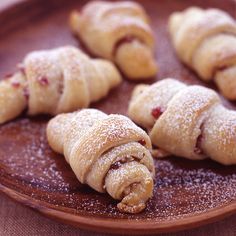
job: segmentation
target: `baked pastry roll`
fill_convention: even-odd
[[[113,198],[121,201],[117,206],[120,211],[130,213],[137,213],[145,209],[146,201],[152,196],[153,188],[154,164],[149,149],[151,149],[151,142],[149,137],[143,130],[138,127],[128,118],[121,115],[108,115],[95,109],[85,109],[77,112],[58,115],[49,122],[47,128],[47,136],[49,144],[54,151],[65,155],[66,160],[81,183],[87,184],[98,192],[107,192]]]
[[[105,58],[114,61],[125,75],[131,79],[143,79],[153,77],[157,72],[157,68],[153,54],[154,54],[154,37],[151,29],[149,25],[149,18],[142,6],[137,3],[128,1],[120,2],[93,1],[86,4],[80,12],[76,11],[72,11],[70,18],[70,25],[72,30],[85,44],[90,51],[97,56]]]
[[[147,129],[153,144],[159,148],[172,154],[190,159],[197,160],[203,159],[208,157],[220,163],[227,165],[236,164],[236,112],[228,109],[223,106],[216,92],[210,89],[196,85],[190,86],[173,79],[166,79],[150,85],[138,85],[134,90],[129,106],[128,114],[131,119],[141,126]]]
[[[121,81],[121,77],[118,71],[112,63],[105,60],[95,59],[91,59],[77,48],[70,46],[66,46],[51,50],[36,51],[27,55],[23,61],[18,72],[0,81],[0,124],[10,120],[18,116],[22,111],[28,107],[28,115],[43,114],[49,114],[54,115],[59,113],[73,111],[78,109],[87,107],[90,103],[98,100],[107,95],[108,91],[112,88],[118,85]]]
[[[184,63],[190,67],[205,81],[209,81],[214,80],[214,81],[221,92],[227,99],[236,100],[236,24],[234,19],[228,14],[222,10],[214,9],[203,10],[197,7],[191,7],[182,12],[176,12],[171,15],[169,19],[169,29],[173,44],[178,56]]]

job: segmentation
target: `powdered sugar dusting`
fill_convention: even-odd
[[[14,123],[10,123],[3,127],[1,127],[0,135],[5,137],[1,141],[0,161],[3,166],[3,169],[7,170],[6,174],[10,176],[26,183],[30,186],[33,187],[41,188],[52,191],[63,191],[70,186],[66,183],[62,172],[58,168],[57,158],[64,158],[62,157],[56,157],[49,147],[46,140],[45,133],[45,125],[43,125],[43,129],[38,129],[41,123],[36,123],[30,124],[28,119],[23,120],[19,121],[18,126]],[[6,136],[5,132],[10,129],[11,133]]]
[[[172,97],[182,89],[186,87],[186,85],[176,80],[172,79],[164,79],[166,80],[156,82],[150,86],[138,85],[133,92],[133,96],[129,105],[129,117],[138,124],[147,129],[152,128],[156,121],[157,117],[153,116],[153,109],[159,108],[162,111],[166,110],[168,104]]]
[[[42,200],[51,204],[55,207],[60,206],[64,206],[72,213],[117,218],[127,218],[137,220],[142,219],[162,221],[185,217],[194,213],[202,213],[217,207],[227,204],[236,199],[236,171],[235,166],[226,167],[209,160],[205,161],[190,161],[179,158],[173,158],[155,161],[156,169],[154,196],[148,203],[145,211],[137,215],[132,215],[120,213],[116,206],[117,202],[111,198],[108,194],[100,194],[88,187],[79,183],[70,168],[67,164],[63,156],[55,154],[49,147],[47,143],[45,134],[46,120],[45,118],[30,119],[22,119],[5,125],[0,127],[0,179],[2,184],[37,199]]]

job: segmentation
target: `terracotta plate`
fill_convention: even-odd
[[[80,184],[62,156],[55,154],[48,146],[45,135],[45,128],[49,117],[36,117],[30,119],[23,115],[18,119],[0,126],[0,190],[16,200],[29,206],[51,217],[76,226],[92,230],[117,233],[154,233],[172,231],[193,227],[217,220],[236,211],[236,166],[225,167],[209,160],[196,162],[174,157],[155,162],[156,170],[154,197],[149,201],[146,209],[143,213],[135,215],[122,214],[117,211],[116,202],[106,194],[99,194],[88,187]],[[78,42],[71,34],[67,24],[68,15],[73,8],[80,8],[84,2],[80,1],[61,0],[39,1],[21,1],[17,7],[6,8],[1,10],[0,19],[1,26],[0,31],[0,77],[15,70],[15,66],[27,52],[37,49],[50,48],[67,44],[71,44],[80,46]],[[167,19],[170,13],[176,10],[181,10],[191,5],[198,5],[204,7],[217,7],[228,11],[231,15],[235,14],[235,1],[208,0],[149,1],[140,1],[144,6],[151,17],[156,39],[156,55],[160,70],[157,79],[168,77],[174,77],[185,82],[195,84],[202,84],[195,74],[183,66],[177,59],[171,46],[166,28]],[[126,114],[129,98],[135,83],[124,81],[120,87],[112,91],[108,97],[102,101],[91,105],[108,113],[119,113]],[[224,101],[225,105],[236,109],[235,105]]]

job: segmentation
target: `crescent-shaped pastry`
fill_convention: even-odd
[[[120,115],[108,115],[95,109],[84,109],[77,112],[58,115],[50,121],[47,127],[47,135],[48,141],[53,150],[64,155],[66,160],[69,164],[80,182],[88,185],[99,192],[107,192],[113,198],[121,201],[117,206],[120,211],[130,213],[137,213],[141,211],[145,208],[147,200],[152,196],[153,188],[154,164],[149,149],[151,149],[151,142],[149,137],[143,130],[138,127],[127,117]]]
[[[10,120],[18,116],[28,107],[28,115],[43,114],[49,114],[53,115],[65,112],[73,111],[78,109],[87,107],[90,103],[98,100],[107,95],[108,91],[112,88],[118,85],[121,81],[121,77],[118,71],[112,63],[105,60],[95,59],[91,59],[77,48],[70,46],[66,46],[51,50],[37,51],[28,54],[24,59],[18,72],[0,81],[0,124]]]
[[[198,160],[208,157],[220,163],[227,165],[236,164],[236,112],[225,108],[221,103],[218,95],[213,90],[197,85],[190,86],[173,79],[166,79],[150,85],[138,85],[134,90],[132,98],[129,105],[128,115],[136,123],[150,131],[150,137],[153,144],[163,150],[175,155],[184,157],[189,159]]]
[[[210,9],[204,10],[197,7],[191,7],[182,12],[176,12],[171,15],[169,19],[169,29],[173,44],[178,56],[184,63],[190,67],[205,81],[209,81],[214,80],[220,91],[227,99],[236,100],[236,22],[230,15],[223,11],[218,9]]]
[[[80,12],[76,11],[72,11],[70,18],[70,25],[72,30],[85,44],[90,51],[97,56],[105,58],[114,61],[125,75],[131,79],[147,79],[153,76],[157,73],[157,68],[153,54],[154,54],[154,39],[152,31],[149,25],[149,18],[142,6],[137,3],[129,1],[119,2],[93,1],[86,4]]]

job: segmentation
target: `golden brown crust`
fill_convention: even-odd
[[[47,136],[50,146],[57,152],[64,154],[66,159],[80,182],[85,183],[94,189],[100,192],[108,192],[114,199],[121,200],[117,207],[122,211],[132,213],[137,213],[144,209],[146,205],[146,201],[152,196],[154,171],[154,164],[149,149],[151,149],[151,142],[148,136],[143,130],[139,128],[128,118],[120,115],[109,115],[94,109],[85,109],[78,112],[58,115],[50,121],[47,127]]]
[[[149,23],[149,19],[143,8],[137,3],[127,1],[123,2],[118,2],[92,1],[85,5],[81,12],[73,11],[70,17],[70,25],[73,32],[81,38],[91,52],[98,56],[103,57],[116,62],[123,72],[131,79],[135,79],[148,78],[155,75],[157,71],[157,69],[153,55],[154,38]]]
[[[77,48],[70,46],[66,46],[50,50],[35,51],[26,56],[21,66],[21,71],[14,75],[7,80],[0,82],[0,87],[1,93],[0,100],[1,110],[5,112],[0,113],[0,124],[17,116],[28,106],[28,115],[43,114],[50,114],[54,115],[59,113],[73,111],[79,108],[87,107],[91,102],[96,101],[107,95],[109,90],[121,82],[120,74],[112,63],[108,61],[95,59],[91,59]],[[20,80],[16,84],[16,80]]]
[[[181,60],[197,72],[202,79],[206,81],[214,80],[222,93],[225,97],[232,100],[236,99],[236,80],[233,81],[232,76],[232,70],[230,73],[228,69],[236,65],[236,24],[233,18],[230,17],[226,12],[216,9],[209,9],[205,10],[195,7],[191,7],[182,12],[176,12],[171,15],[169,19],[169,29],[173,44],[176,51]],[[231,80],[231,84],[227,82]],[[222,76],[222,71],[224,72]]]
[[[166,79],[153,84],[154,85],[144,87],[142,92],[137,93],[137,88],[130,102],[128,113],[131,119],[137,123],[150,131],[150,135],[152,142],[155,146],[175,155],[195,160],[202,159],[208,157],[221,163],[227,165],[232,164],[236,164],[236,147],[235,143],[236,137],[236,112],[228,110],[221,105],[219,97],[213,90],[200,86],[187,86],[180,82],[173,79]]]

